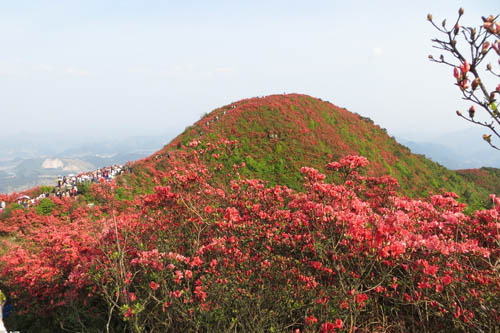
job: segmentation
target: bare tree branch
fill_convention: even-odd
[[[445,60],[443,53],[438,59],[429,54],[430,61],[449,66],[454,68],[453,76],[457,79],[455,84],[460,89],[463,99],[477,105],[483,110],[482,115],[489,117],[491,121],[481,121],[474,119],[474,110],[471,117],[464,116],[461,112],[457,111],[459,116],[471,123],[488,128],[491,134],[483,134],[483,138],[493,149],[500,150],[492,141],[491,136],[493,135],[500,140],[500,132],[495,129],[496,125],[500,126],[500,116],[495,95],[500,93],[500,84],[492,89],[486,86],[483,76],[489,73],[493,78],[500,77],[500,71],[494,71],[492,65],[488,64],[483,72],[479,72],[479,65],[489,56],[497,61],[500,68],[500,22],[496,22],[500,15],[483,17],[483,24],[477,27],[460,27],[460,20],[465,12],[461,7],[454,25],[450,29],[446,29],[446,20],[439,26],[434,22],[431,14],[427,15],[428,20],[440,34],[444,34],[443,39],[435,38],[431,39],[432,47],[444,51],[458,61],[456,62]],[[499,58],[495,59],[495,52]]]

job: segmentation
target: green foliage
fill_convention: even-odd
[[[408,180],[409,180],[412,178],[412,174],[410,170],[402,163],[399,160],[395,165],[397,170],[401,173],[400,174]]]
[[[90,182],[83,182],[78,185],[78,191],[83,200],[87,202],[95,202],[95,198],[91,192],[90,189],[92,185],[92,183]]]
[[[19,209],[23,209],[25,208],[21,205],[17,203],[13,203],[10,205],[10,209],[13,210]]]
[[[122,201],[127,200],[132,200],[133,198],[133,194],[127,191],[122,187],[118,187],[115,191],[115,196],[118,200]]]
[[[41,198],[39,204],[35,207],[35,211],[36,211],[38,215],[43,215],[47,216],[52,214],[54,209],[57,205],[49,198]]]
[[[4,221],[12,217],[12,210],[14,210],[10,207],[6,207],[0,214],[0,220]]]
[[[485,167],[478,169],[458,170],[457,173],[462,177],[476,184],[477,186],[485,188],[488,192],[493,194],[500,195],[500,169],[496,168]]]
[[[133,168],[133,173],[130,175],[126,175],[122,176],[126,181],[128,185],[132,187],[132,191],[131,196],[141,195],[144,194],[153,193],[154,185],[152,179],[153,175],[152,172],[140,164],[136,164]],[[165,163],[163,162],[157,162],[160,163]]]
[[[313,119],[309,119],[309,127],[311,130],[315,130],[315,129],[317,125],[317,124]]]

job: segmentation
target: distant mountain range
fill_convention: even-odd
[[[482,139],[482,135],[488,132],[483,129],[478,127],[475,127],[444,134],[425,141],[413,140],[405,139],[402,135],[396,138],[402,144],[410,148],[412,152],[425,155],[426,157],[451,169],[467,169],[485,167],[489,167],[500,168],[500,152],[494,150]]]
[[[124,164],[129,161],[134,161],[149,155],[163,146],[171,138],[167,135],[163,136],[138,136],[112,139],[106,138],[99,138],[90,143],[80,142],[74,138],[64,138],[48,135],[43,137],[26,134],[2,138],[3,145],[0,149],[0,193],[17,192],[41,185],[53,185],[58,175],[76,174],[115,164]]]

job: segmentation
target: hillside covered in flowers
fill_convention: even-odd
[[[0,196],[9,206],[0,216],[0,286],[15,309],[5,321],[8,329],[42,332],[67,331],[90,332],[390,332],[428,332],[451,331],[488,332],[500,330],[500,294],[499,257],[500,199],[451,171],[409,152],[367,119],[305,95],[278,95],[242,101],[214,110],[157,153],[132,165],[132,172],[118,176],[115,180],[92,185],[85,194],[77,197],[47,198],[53,203],[44,209],[16,207],[15,196]]]
[[[479,169],[471,169],[457,170],[456,172],[463,177],[473,182],[478,186],[483,188],[492,193],[500,194],[500,169],[496,168],[487,167],[483,167]]]
[[[238,140],[239,144],[228,160],[228,164],[238,164],[245,163],[246,167],[241,173],[247,177],[258,178],[298,190],[303,190],[300,168],[307,165],[324,172],[324,164],[350,154],[365,156],[370,162],[366,170],[370,176],[389,175],[397,179],[400,185],[400,193],[412,197],[423,197],[441,190],[450,191],[458,194],[461,201],[476,209],[484,207],[489,201],[489,194],[493,193],[500,194],[480,184],[475,184],[473,179],[467,178],[432,161],[421,155],[412,154],[408,148],[398,143],[373,121],[327,102],[306,95],[294,94],[287,94],[248,99],[236,102],[217,109],[207,114],[171,142],[150,159],[146,159],[140,163],[147,169],[149,164],[154,164],[153,169],[162,168],[162,160],[157,159],[169,151],[178,149],[193,140],[216,143],[220,139]],[[144,175],[148,177],[153,176],[154,171]],[[143,187],[142,182],[135,184],[138,188]],[[137,173],[142,171],[138,166]]]

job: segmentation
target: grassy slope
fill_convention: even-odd
[[[456,172],[463,177],[468,180],[475,183],[478,186],[485,188],[489,192],[500,196],[500,169],[496,168],[484,167],[479,169],[475,169],[457,170]]]
[[[474,208],[487,201],[488,191],[475,185],[452,171],[419,155],[412,154],[407,147],[400,145],[382,129],[370,120],[323,101],[305,95],[289,94],[247,99],[219,108],[205,116],[162,149],[161,153],[174,150],[194,139],[204,142],[215,141],[222,137],[239,140],[240,144],[229,162],[234,163],[246,162],[247,168],[242,172],[248,176],[261,178],[273,184],[283,184],[295,189],[300,189],[301,177],[299,170],[302,166],[310,166],[323,170],[323,166],[328,162],[350,154],[360,154],[371,160],[367,171],[369,175],[391,175],[400,181],[402,193],[411,196],[427,196],[429,191],[437,192],[441,188],[456,193]]]

